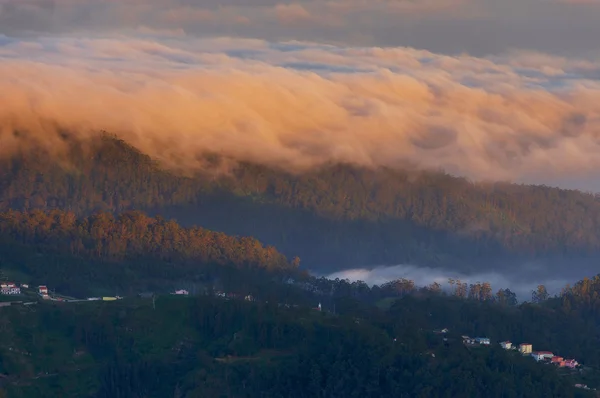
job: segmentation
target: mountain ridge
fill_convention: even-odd
[[[83,217],[101,210],[116,213],[131,210],[140,210],[177,219],[186,226],[197,225],[234,235],[250,235],[277,247],[289,256],[300,255],[305,265],[317,269],[341,269],[372,264],[396,264],[409,262],[435,266],[453,264],[466,269],[480,261],[521,261],[550,258],[594,258],[600,254],[600,200],[593,194],[544,186],[501,183],[476,183],[440,172],[384,169],[365,169],[350,165],[329,165],[299,175],[254,164],[240,163],[234,168],[213,156],[207,159],[213,168],[206,173],[182,174],[162,168],[159,163],[122,141],[110,136],[106,136],[85,150],[72,149],[68,159],[61,164],[47,156],[4,158],[0,176],[0,209],[65,209]],[[227,165],[227,173],[215,173],[223,163]]]

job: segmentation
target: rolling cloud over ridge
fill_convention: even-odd
[[[407,161],[478,179],[506,179],[529,182],[562,183],[572,177],[588,178],[600,165],[600,69],[593,59],[564,58],[529,51],[487,57],[449,56],[410,48],[344,47],[295,41],[274,42],[252,39],[180,37],[165,31],[140,30],[133,35],[108,34],[76,38],[69,36],[49,36],[33,38],[0,37],[0,154],[35,141],[51,147],[60,143],[60,131],[68,131],[85,140],[103,130],[114,133],[156,159],[186,167],[199,167],[197,156],[207,150],[238,159],[302,169],[333,161],[394,167]]]

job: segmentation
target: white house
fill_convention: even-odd
[[[504,341],[500,343],[501,347],[506,350],[510,350],[512,347],[512,343],[509,341]]]
[[[479,337],[475,338],[475,340],[478,344],[483,345],[488,345],[490,344],[490,340],[491,339],[482,337]]]
[[[189,292],[187,290],[181,289],[182,290],[177,290],[173,293],[171,294],[180,295],[189,295]]]
[[[0,286],[0,293],[4,295],[17,295],[21,294],[21,292],[20,288],[13,283],[2,283]]]
[[[535,352],[531,353],[531,356],[537,361],[541,361],[547,359],[551,359],[554,355],[553,353],[546,351],[538,351],[540,352]]]

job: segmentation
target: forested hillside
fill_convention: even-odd
[[[586,257],[600,254],[600,203],[594,195],[541,186],[530,186],[501,183],[475,183],[439,172],[397,171],[386,169],[368,170],[346,165],[333,165],[299,175],[295,175],[256,165],[242,164],[225,174],[204,173],[187,175],[163,169],[149,158],[116,139],[105,137],[90,147],[75,147],[59,162],[47,155],[26,153],[2,161],[0,169],[0,209],[58,209],[70,210],[78,215],[87,215],[99,210],[117,212],[133,209],[140,209],[167,217],[174,216],[185,225],[196,224],[229,234],[253,236],[276,247],[289,257],[299,255],[310,268],[337,268],[387,263],[414,262],[421,264],[452,264],[460,266],[477,263],[481,266],[481,259],[504,258]],[[214,168],[223,169],[218,158],[212,158]]]
[[[129,299],[108,303],[57,304],[39,303],[36,309],[16,306],[2,309],[0,380],[0,394],[10,397],[180,397],[422,397],[591,397],[593,393],[572,387],[577,382],[596,383],[594,367],[584,373],[560,373],[553,366],[538,364],[533,359],[503,350],[498,346],[467,348],[460,341],[460,334],[498,329],[497,336],[534,338],[540,327],[533,322],[551,322],[564,327],[566,319],[542,308],[505,308],[498,305],[438,297],[420,298],[406,295],[387,311],[372,308],[339,316],[302,307],[280,308],[276,305],[223,300],[211,297],[162,297],[156,300]],[[430,330],[441,325],[453,328],[446,341]],[[554,346],[555,351],[568,353],[568,346]],[[585,338],[575,326],[570,333]],[[546,341],[539,337],[535,343],[542,344]]]
[[[407,278],[370,287],[364,283],[315,278],[296,271],[298,260],[289,262],[281,254],[251,238],[233,237],[199,228],[184,228],[175,223],[131,211],[118,216],[102,213],[79,219],[69,212],[55,210],[47,213],[10,211],[0,214],[0,279],[47,284],[63,293],[74,294],[117,288],[126,298],[114,301],[57,302],[38,298],[35,305],[0,306],[0,397],[188,397],[405,397],[592,397],[596,392],[573,387],[577,383],[600,387],[600,275],[565,288],[559,297],[549,299],[543,288],[533,296],[535,302],[518,305],[510,289],[493,290],[488,282],[470,284],[452,279],[446,293],[438,283],[420,288]],[[534,347],[579,360],[584,367],[572,371],[542,364],[516,353],[500,349],[498,341],[532,342]],[[491,337],[493,344],[488,347],[468,347],[460,340],[462,334]],[[201,286],[193,297],[168,296],[169,289],[187,284]],[[137,298],[137,293],[149,288],[159,293],[152,299]],[[216,297],[215,289],[235,293],[227,298]],[[450,332],[442,336],[432,330],[449,327]],[[255,297],[255,303],[242,299],[247,293]],[[321,302],[324,311],[314,309]]]
[[[167,261],[191,260],[203,263],[231,264],[239,268],[259,267],[274,270],[294,267],[272,246],[265,247],[256,239],[249,237],[234,237],[200,228],[184,228],[173,221],[167,221],[161,217],[151,218],[139,212],[125,212],[116,217],[109,213],[97,213],[84,219],[77,219],[73,213],[57,210],[46,213],[38,210],[27,213],[15,211],[0,213],[0,233],[6,240],[11,239],[23,244],[35,245],[41,250],[47,250],[91,257],[118,259],[128,256],[148,256]],[[299,263],[299,259],[295,259],[296,267]]]
[[[66,293],[77,295],[89,294],[91,287],[97,288],[101,287],[126,291],[164,285],[163,290],[175,283],[196,283],[200,286],[212,285],[215,279],[232,278],[258,282],[261,278],[267,281],[275,275],[298,275],[299,258],[290,261],[272,246],[264,246],[256,239],[249,237],[234,237],[200,228],[185,228],[172,221],[149,217],[139,212],[126,212],[116,217],[109,213],[98,213],[79,220],[73,213],[60,210],[21,212],[11,210],[0,214],[0,268],[41,284],[49,284]]]

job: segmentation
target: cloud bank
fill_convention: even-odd
[[[531,52],[518,52],[494,57],[450,56],[409,48],[343,47],[294,41],[273,43],[261,40],[221,38],[209,39],[179,38],[176,32],[143,32],[132,35],[110,35],[76,38],[62,36],[18,39],[0,35],[0,153],[6,153],[34,141],[55,148],[66,130],[84,140],[103,131],[114,133],[164,163],[191,168],[199,167],[198,156],[208,150],[233,158],[301,170],[329,162],[347,162],[368,166],[395,166],[409,162],[479,179],[494,179],[567,184],[575,177],[585,180],[600,166],[600,66],[592,59],[566,58]]]

